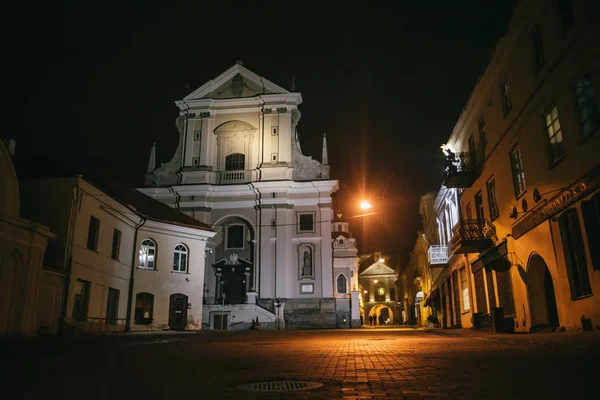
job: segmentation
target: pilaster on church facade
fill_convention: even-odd
[[[338,182],[329,178],[326,150],[323,164],[302,153],[299,140],[298,127],[302,97],[300,93],[291,92],[255,74],[239,64],[235,65],[177,102],[179,113],[176,125],[180,140],[172,160],[146,173],[146,186],[138,190],[214,227],[217,233],[208,252],[204,292],[203,327],[207,329],[245,329],[258,321],[263,328],[302,327],[334,327],[336,323],[331,241],[332,195],[338,188]],[[277,298],[286,305],[276,308]]]

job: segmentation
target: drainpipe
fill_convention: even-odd
[[[127,305],[126,324],[125,331],[130,333],[131,329],[131,311],[133,298],[134,282],[134,277],[136,256],[138,247],[137,246],[137,240],[139,228],[143,226],[147,220],[146,217],[141,217],[141,222],[136,225],[134,233],[133,245],[131,263],[130,275],[128,295]]]
[[[60,320],[63,322],[66,317],[71,277],[72,265],[72,251],[74,238],[75,222],[79,213],[81,192],[80,185],[80,180],[83,175],[77,175],[75,186],[73,189],[73,195],[69,219],[69,228],[66,247],[64,264],[65,276],[63,288],[63,298],[60,316]],[[64,333],[64,323],[62,323],[60,327],[60,333]]]

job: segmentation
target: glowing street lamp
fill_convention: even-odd
[[[362,200],[360,204],[360,208],[363,210],[368,210],[372,208],[373,207],[371,203],[368,201],[366,200]]]
[[[385,259],[383,258],[379,258],[379,260],[377,260],[381,263],[384,263],[385,261]]]

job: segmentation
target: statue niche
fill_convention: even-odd
[[[314,254],[312,246],[308,245],[303,245],[299,247],[299,279],[314,279],[314,262],[313,254]]]

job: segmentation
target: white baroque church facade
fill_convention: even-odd
[[[264,328],[333,328],[343,310],[338,310],[334,277],[332,242],[332,195],[338,188],[338,181],[329,179],[326,140],[324,136],[322,163],[302,154],[297,132],[302,94],[289,91],[252,72],[238,63],[176,103],[179,109],[176,125],[179,132],[179,144],[171,160],[156,167],[154,145],[151,152],[145,187],[139,190],[213,227],[217,233],[206,253],[206,266],[202,329],[246,329],[257,322]]]

